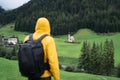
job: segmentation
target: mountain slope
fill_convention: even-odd
[[[20,31],[22,31],[33,32],[36,21],[39,17],[43,17],[43,16],[47,17],[50,21],[52,29],[52,34],[55,35],[59,35],[66,34],[69,32],[75,32],[79,29],[84,28],[89,28],[95,31],[96,32],[116,32],[120,31],[120,16],[120,9],[119,11],[120,5],[120,0],[81,0],[42,0],[31,0],[31,1],[24,5],[12,11],[0,15],[0,24],[4,24],[9,23],[14,21],[15,23],[15,30]]]

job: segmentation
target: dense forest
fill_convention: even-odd
[[[51,33],[54,35],[61,35],[66,34],[69,32],[75,32],[79,29],[84,28],[88,28],[94,30],[94,31],[99,33],[108,32],[120,32],[120,0],[32,0],[18,8],[0,15],[0,24],[4,24],[3,25],[11,22],[15,22],[15,30],[19,31],[23,31],[32,32],[34,31],[35,24],[37,19],[44,16],[48,18],[50,20],[51,26]]]

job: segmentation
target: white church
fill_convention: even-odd
[[[68,40],[66,41],[73,43],[71,42],[75,42],[74,36],[71,36],[69,33],[68,36]]]

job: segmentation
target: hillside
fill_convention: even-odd
[[[73,66],[72,65],[76,66],[78,62],[76,61],[79,56],[80,56],[81,52],[80,52],[82,45],[83,42],[87,40],[89,42],[92,44],[94,41],[98,43],[103,42],[107,39],[111,40],[112,39],[114,43],[115,53],[114,57],[115,63],[115,67],[117,67],[120,62],[119,57],[120,59],[119,55],[120,55],[119,51],[120,43],[117,41],[120,41],[120,37],[119,39],[120,33],[106,34],[97,34],[93,31],[89,29],[81,29],[72,36],[74,36],[76,41],[81,43],[79,44],[66,43],[65,40],[67,40],[67,35],[59,36],[54,36],[55,41],[57,49],[58,55],[58,56],[62,56],[67,57],[69,58],[66,58],[59,60],[59,62],[65,65],[69,65]],[[4,76],[1,78],[3,78],[2,80],[8,79],[15,80],[26,80],[25,78],[21,77],[18,71],[18,68],[17,61],[8,60],[1,58],[0,59],[0,64],[1,62],[0,69],[0,76]],[[80,80],[78,79],[85,80],[98,80],[96,79],[105,80],[105,79],[112,80],[117,80],[118,78],[102,76],[86,74],[87,73],[72,73],[61,71],[60,70],[61,75],[61,79],[63,80],[67,80],[65,79],[70,78],[70,80],[75,80],[73,79]],[[18,32],[19,31],[14,31],[14,24],[8,24],[10,25],[2,26],[2,28],[0,28],[0,35],[12,36],[16,36],[17,37],[21,40],[23,40],[23,39],[27,34],[28,36],[28,33]],[[71,58],[73,59],[70,59]],[[9,67],[11,68],[8,68]]]
[[[16,61],[9,60],[1,58],[0,59],[0,64],[1,62],[0,69],[0,76],[1,80],[27,80],[27,79],[21,76],[19,72],[18,66],[18,62]],[[104,76],[94,75],[82,73],[73,73],[62,71],[60,71],[61,80],[68,80],[69,77],[69,80],[119,80],[119,78],[111,77]]]
[[[16,9],[5,13],[0,15],[0,24],[6,24],[8,23],[15,22],[15,27],[14,29],[18,31],[22,31],[33,32],[36,21],[39,17],[43,17],[43,16],[47,17],[50,21],[52,29],[52,34],[55,35],[61,35],[66,34],[69,32],[75,32],[79,29],[84,28],[89,28],[99,33],[106,32],[119,32],[120,30],[120,23],[119,25],[120,19],[120,9],[119,11],[120,5],[120,0],[81,0],[42,0],[31,0],[31,1]]]
[[[20,41],[23,40],[24,37],[28,34],[30,34],[25,32],[14,31],[14,24],[12,22],[11,24],[3,25],[5,26],[0,26],[0,35],[7,36],[9,36],[13,37],[11,36],[18,37]]]
[[[76,42],[80,42],[80,44],[77,44],[65,43],[65,40],[67,40],[67,35],[58,37],[59,38],[55,38],[56,43],[57,47],[58,53],[60,56],[67,56],[71,57],[72,54],[72,57],[78,58],[78,56],[82,53],[80,52],[82,45],[82,44],[85,40],[86,41],[90,42],[91,45],[93,42],[99,43],[103,42],[107,39],[109,40],[113,40],[114,44],[115,52],[114,58],[115,62],[115,66],[117,66],[120,62],[119,57],[120,59],[119,55],[120,55],[119,51],[120,53],[119,46],[120,48],[120,43],[117,41],[120,41],[120,33],[106,34],[97,34],[93,31],[88,29],[81,29],[73,35],[75,39]]]
[[[104,42],[107,39],[111,40],[112,39],[114,43],[115,53],[114,57],[115,56],[114,60],[115,58],[115,66],[117,66],[120,62],[119,57],[120,59],[119,55],[120,55],[119,51],[120,53],[119,46],[120,48],[120,43],[117,41],[120,41],[120,33],[114,33],[110,35],[106,34],[107,35],[103,34],[99,34],[99,35],[97,34],[93,31],[89,29],[81,29],[73,35],[75,37],[75,41],[80,42],[80,44],[73,44],[64,42],[67,40],[67,35],[59,36],[55,36],[54,38],[56,43],[58,55],[60,56],[64,56],[78,58],[81,53],[80,51],[82,46],[82,43],[86,40],[92,44],[94,41],[98,43]],[[0,35],[11,36],[15,36],[19,38],[21,42],[23,40],[25,36],[29,34],[30,33],[22,32],[14,31],[13,27],[14,28],[13,26],[12,28],[10,27],[15,25],[13,24],[8,24],[10,25],[2,26],[2,28],[0,28]],[[66,65],[66,62],[65,63]]]

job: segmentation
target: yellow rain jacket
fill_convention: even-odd
[[[42,35],[44,34],[48,34],[50,36],[46,36],[42,41],[42,42],[44,49],[44,54],[45,52],[44,57],[44,62],[46,63],[48,59],[48,62],[50,66],[50,71],[46,70],[45,71],[43,75],[39,77],[43,77],[42,78],[53,76],[54,80],[60,80],[59,71],[58,59],[57,55],[56,48],[54,40],[50,35],[50,26],[49,22],[46,18],[42,17],[44,18],[39,18],[37,21],[35,28],[35,32],[33,34],[33,39],[36,40]],[[24,42],[29,39],[29,36],[27,36],[24,40]]]

